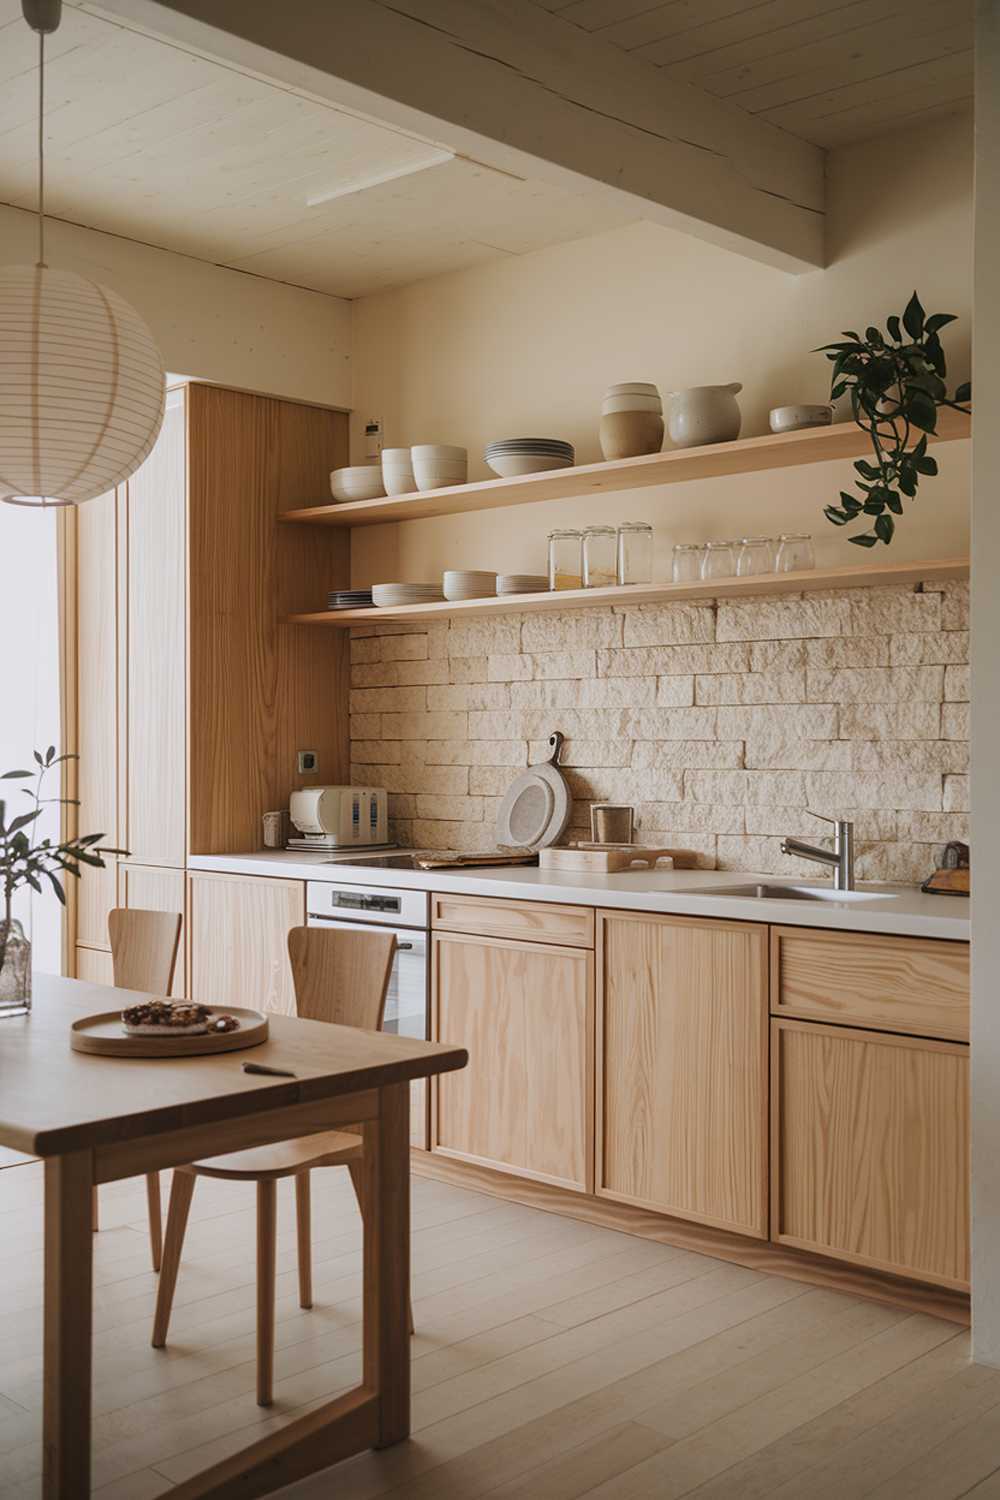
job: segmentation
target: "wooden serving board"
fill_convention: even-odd
[[[74,1022],[71,1028],[71,1049],[79,1052],[131,1058],[178,1057],[214,1054],[253,1047],[267,1041],[269,1029],[267,1016],[251,1009],[229,1008],[218,1013],[235,1016],[241,1023],[237,1031],[183,1036],[134,1036],[124,1033],[120,1011],[112,1011],[84,1017]]]
[[[650,870],[674,868],[674,850],[636,845],[602,845],[580,844],[564,848],[547,848],[539,851],[539,868],[581,873],[617,873],[639,868]]]

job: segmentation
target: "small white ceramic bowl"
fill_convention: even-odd
[[[769,425],[772,432],[779,433],[817,426],[826,426],[832,424],[833,408],[829,403],[820,405],[792,405],[774,408],[769,412]]]
[[[413,445],[410,450],[413,461],[463,462],[467,463],[468,453],[466,448],[452,445],[431,444]]]
[[[383,450],[381,457],[381,468],[386,495],[392,496],[414,492],[416,488],[410,448],[388,448]]]
[[[385,491],[380,466],[374,465],[352,466],[332,471],[330,475],[331,492],[335,500],[342,502],[379,498],[385,495]]]
[[[625,382],[608,386],[604,396],[627,395],[640,395],[659,396],[659,391],[657,385],[647,382]]]
[[[534,453],[521,454],[508,453],[492,455],[487,461],[490,468],[501,477],[514,477],[574,466],[574,459],[554,454],[550,455]]]
[[[424,491],[464,484],[468,479],[467,462],[444,464],[430,460],[422,460],[415,455],[413,462],[413,472],[417,491]]]
[[[638,395],[605,396],[602,402],[602,415],[609,415],[623,412],[642,411],[662,415],[663,408],[661,399],[657,397]]]

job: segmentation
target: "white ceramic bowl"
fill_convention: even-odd
[[[413,463],[413,472],[417,491],[423,491],[463,484],[468,480],[467,462],[442,463],[431,460],[421,460],[415,453]]]
[[[384,487],[380,466],[374,465],[352,466],[332,471],[330,475],[331,492],[335,500],[342,502],[372,499],[384,496],[386,492]]]
[[[811,427],[831,425],[833,415],[833,407],[829,403],[820,405],[792,405],[774,408],[769,412],[769,425],[772,432],[779,433]]]
[[[609,415],[624,412],[638,411],[651,412],[658,415],[662,415],[663,409],[661,398],[639,395],[606,396],[603,401],[601,410],[603,415]]]
[[[656,385],[648,382],[625,382],[608,386],[604,396],[610,396],[628,394],[649,395],[658,397],[660,393]]]
[[[447,462],[460,462],[467,463],[468,453],[466,448],[451,445],[429,444],[413,445],[410,450],[413,461],[428,461],[433,460]]]
[[[382,450],[381,465],[384,485],[386,494],[392,496],[414,492],[416,488],[410,448],[390,448]]]
[[[549,455],[534,453],[524,454],[509,453],[490,457],[487,461],[490,468],[501,477],[514,477],[565,468],[573,467],[573,459],[553,454]]]

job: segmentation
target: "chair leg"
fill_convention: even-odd
[[[163,1250],[160,1181],[159,1172],[151,1172],[146,1174],[148,1213],[151,1255],[153,1270],[159,1272],[161,1267]]]
[[[309,1309],[313,1306],[312,1283],[311,1228],[311,1173],[307,1170],[295,1176],[299,1289],[299,1306],[304,1309]]]
[[[365,1212],[363,1197],[363,1174],[361,1161],[357,1160],[347,1163],[362,1219]],[[408,1290],[407,1298],[408,1320],[408,1329],[411,1336],[415,1333],[412,1305],[412,1297]]]
[[[173,1299],[191,1201],[197,1179],[194,1173],[175,1170],[173,1174],[152,1338],[152,1346],[159,1349],[165,1346]]]
[[[262,1406],[272,1405],[273,1393],[274,1338],[276,1282],[276,1183],[272,1180],[264,1180],[257,1183],[257,1403]]]
[[[94,1185],[91,1192],[91,1226],[94,1233],[99,1232],[99,1210],[98,1187]]]

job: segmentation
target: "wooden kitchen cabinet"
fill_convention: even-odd
[[[454,933],[435,933],[432,942],[433,1037],[468,1048],[469,1067],[432,1084],[431,1150],[563,1187],[592,1191],[593,1048],[593,954],[588,950]]]
[[[904,1276],[963,1290],[969,1284],[969,1048],[963,1044],[782,1019],[772,1021],[772,1238],[776,1241]]]
[[[118,867],[118,903],[121,907],[179,913],[182,918],[180,941],[170,996],[176,998],[187,995],[186,970],[187,925],[185,918],[186,912],[186,877],[184,871],[160,866],[143,866],[122,860]]]
[[[597,1193],[609,1198],[759,1238],[767,1238],[767,1082],[768,928],[761,924],[693,919],[605,910],[598,913],[597,1079]]]
[[[218,1007],[240,1006],[295,1015],[295,998],[287,947],[288,930],[305,922],[305,883],[300,881],[191,871],[189,877],[188,914],[190,935],[189,952],[189,995],[192,1000]]]

